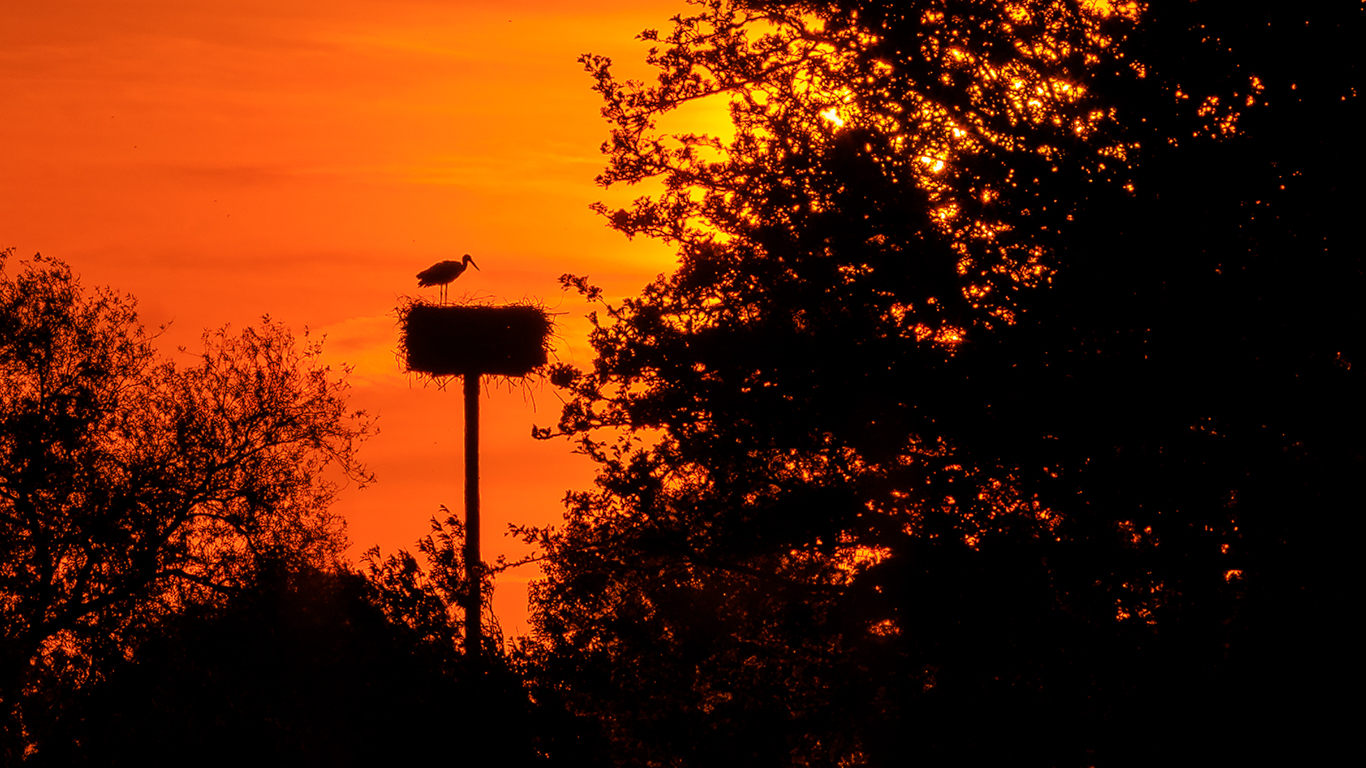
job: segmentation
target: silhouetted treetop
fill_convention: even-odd
[[[463,522],[443,508],[444,520],[431,518],[431,533],[419,540],[417,546],[426,563],[425,569],[412,554],[405,550],[383,558],[378,547],[368,549],[363,558],[364,574],[372,586],[373,600],[393,623],[407,626],[426,642],[454,653],[463,641],[464,618],[469,606],[463,545],[466,530]],[[498,657],[503,639],[502,631],[492,613],[481,617],[484,638],[491,658]],[[485,606],[492,603],[494,569],[485,568],[480,585]]]
[[[84,291],[65,264],[36,255],[16,272],[0,272],[0,694],[9,755],[22,754],[22,703],[37,683],[78,686],[101,675],[99,660],[132,647],[146,623],[189,603],[239,588],[263,561],[319,567],[334,562],[345,547],[342,522],[329,508],[338,486],[324,471],[331,466],[363,484],[369,476],[356,460],[356,448],[370,430],[366,414],[346,410],[344,379],[319,363],[320,346],[311,342],[299,349],[286,328],[268,321],[239,333],[205,332],[203,352],[190,366],[157,359],[147,332],[138,324],[133,301],[106,290]]]
[[[1152,52],[1132,41],[1146,7],[1136,3],[1014,2],[836,3],[738,2],[695,2],[666,36],[649,29],[641,37],[661,43],[646,58],[659,72],[655,84],[616,80],[606,57],[584,56],[613,127],[602,185],[659,178],[666,189],[609,215],[615,229],[678,240],[688,255],[712,270],[726,270],[701,244],[739,238],[766,258],[800,272],[800,259],[827,256],[839,266],[814,279],[875,279],[889,293],[889,304],[922,333],[940,333],[946,318],[955,328],[1012,318],[1016,290],[1045,282],[1056,267],[1055,238],[1077,211],[1077,185],[1100,185],[1132,192],[1134,153],[1150,143],[1229,135],[1244,108],[1257,102],[1265,85],[1256,75],[1222,65],[1219,76],[1190,77],[1189,68],[1170,73],[1146,60]],[[732,117],[731,136],[659,132],[658,121],[670,111],[698,99],[725,99]],[[1207,34],[1196,48],[1217,47]]]

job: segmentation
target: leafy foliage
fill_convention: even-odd
[[[62,693],[45,722],[26,722],[40,738],[26,762],[38,765],[119,765],[175,762],[189,755],[204,764],[234,764],[266,755],[288,762],[358,765],[377,761],[446,759],[472,750],[496,750],[499,760],[507,765],[590,764],[580,743],[590,731],[563,713],[554,700],[532,700],[524,685],[516,656],[507,655],[491,618],[484,657],[474,666],[462,654],[463,599],[462,526],[451,516],[418,542],[418,558],[405,551],[381,560],[377,549],[367,553],[360,572],[345,568],[321,570],[284,561],[261,562],[226,600],[196,603],[158,617],[124,658],[103,659],[100,683]]]
[[[441,659],[441,668],[459,681],[458,701],[446,702],[444,708],[461,711],[455,725],[466,729],[473,741],[497,746],[499,760],[514,765],[562,764],[575,766],[603,764],[607,754],[596,724],[567,712],[562,698],[552,686],[539,686],[529,691],[527,683],[536,679],[533,655],[523,640],[507,643],[493,613],[481,614],[483,646],[480,660],[473,665],[461,652],[469,592],[464,559],[464,523],[443,508],[445,520],[431,519],[431,533],[418,542],[419,559],[405,550],[383,559],[377,547],[366,552],[363,563],[369,603],[380,610],[391,627],[401,628],[412,640],[416,652],[426,658]],[[495,574],[511,566],[501,556],[492,567],[484,563],[480,573],[485,606],[491,604]]]
[[[137,322],[133,302],[103,289],[88,295],[64,264],[37,256],[18,274],[0,279],[0,628],[0,689],[11,753],[18,748],[21,701],[39,685],[78,686],[99,675],[99,661],[126,653],[150,621],[186,605],[239,589],[263,561],[319,566],[333,563],[345,546],[341,521],[328,510],[337,486],[324,472],[335,466],[360,483],[369,479],[354,454],[369,429],[367,416],[345,410],[345,383],[318,363],[319,345],[297,349],[287,329],[267,321],[234,337],[225,331],[204,334],[204,351],[192,366],[157,361],[148,335]]]
[[[1287,656],[1309,665],[1303,626],[1330,627],[1346,554],[1324,538],[1312,511],[1350,509],[1362,471],[1361,351],[1363,267],[1341,194],[1361,172],[1359,145],[1325,138],[1319,127],[1348,122],[1356,97],[1353,65],[1324,66],[1312,52],[1348,50],[1362,9],[1284,9],[1255,18],[1202,2],[1153,8],[1097,2],[788,3],[711,1],[694,5],[649,59],[661,71],[656,85],[616,81],[605,58],[584,57],[613,127],[603,184],[662,179],[664,192],[607,215],[613,228],[676,242],[680,268],[594,318],[594,369],[554,371],[572,393],[557,427],[600,465],[597,489],[569,494],[566,526],[536,534],[549,556],[536,599],[546,680],[608,727],[619,759],[635,764],[894,764],[913,754],[932,762],[1141,763],[1191,736],[1161,727],[1157,713],[1182,712],[1207,730],[1258,735],[1269,718],[1295,718],[1275,702],[1307,695],[1316,677],[1274,672]],[[658,117],[694,99],[728,98],[735,136],[654,135]],[[585,278],[564,278],[593,298]]]
[[[647,61],[660,70],[657,86],[614,80],[606,57],[583,57],[606,103],[603,112],[613,126],[610,167],[598,180],[605,185],[661,177],[665,192],[610,215],[613,226],[628,234],[643,233],[691,244],[727,242],[741,259],[746,247],[764,249],[772,260],[798,260],[798,254],[837,254],[845,269],[817,276],[838,284],[858,281],[852,262],[877,270],[886,305],[898,305],[900,314],[936,330],[948,317],[957,323],[1008,315],[1016,290],[1042,282],[1053,265],[1046,244],[1077,203],[1057,194],[1058,183],[1106,183],[1125,178],[1128,151],[1115,104],[1095,90],[1129,70],[1122,44],[1137,18],[1138,7],[1058,2],[994,3],[738,3],[696,2],[697,13],[679,17],[664,50],[652,49]],[[714,136],[654,134],[658,119],[689,101],[728,98],[734,133],[728,142]],[[725,284],[729,300],[744,300],[746,282]],[[752,284],[768,285],[772,277],[760,273]],[[651,29],[641,37],[659,40]]]
[[[454,653],[463,640],[464,617],[470,592],[467,580],[463,545],[465,537],[465,525],[443,507],[444,521],[431,518],[431,533],[418,541],[418,550],[427,564],[425,568],[406,550],[382,559],[378,546],[367,550],[363,562],[365,576],[374,589],[374,597],[390,621],[408,626],[428,643]],[[481,617],[484,638],[490,657],[498,657],[502,648],[502,633],[492,613]],[[495,569],[485,567],[480,574],[484,605],[491,604]]]

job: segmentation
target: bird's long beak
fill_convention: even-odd
[[[471,257],[470,260],[470,264],[476,268],[476,270],[482,271],[474,261]]]

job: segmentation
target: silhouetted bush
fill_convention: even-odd
[[[459,762],[475,748],[505,764],[524,765],[533,760],[532,706],[515,674],[495,658],[479,679],[471,678],[455,648],[427,642],[409,627],[389,621],[372,599],[372,586],[359,574],[311,571],[296,574],[281,568],[262,572],[244,593],[221,606],[197,606],[168,619],[127,661],[106,671],[106,681],[81,692],[64,710],[31,762],[40,765],[257,764],[364,765],[433,760]]]

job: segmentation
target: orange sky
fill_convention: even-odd
[[[172,323],[160,346],[197,345],[201,329],[229,324],[239,328],[266,313],[296,329],[326,333],[329,359],[354,365],[352,403],[377,414],[380,432],[362,451],[379,483],[362,491],[347,488],[339,501],[356,554],[373,545],[411,549],[442,502],[460,510],[462,448],[459,388],[442,393],[405,376],[396,360],[398,297],[419,294],[414,274],[437,260],[472,252],[483,270],[463,276],[451,291],[509,301],[535,296],[563,313],[559,359],[586,365],[584,305],[557,288],[560,273],[588,274],[614,298],[631,293],[674,263],[671,251],[655,243],[625,240],[586,208],[592,201],[622,202],[640,191],[602,191],[591,182],[604,163],[597,149],[607,135],[589,79],[575,59],[582,52],[604,53],[640,77],[644,46],[632,38],[644,27],[668,28],[667,19],[685,8],[681,0],[414,1],[410,0],[50,0],[5,4],[0,24],[0,247],[13,246],[23,258],[37,251],[68,261],[87,286],[108,285],[137,296],[146,324]],[[483,494],[486,558],[526,551],[503,535],[508,521],[542,524],[559,520],[564,491],[589,485],[592,469],[563,442],[534,443],[529,427],[554,423],[559,402],[549,386],[531,393],[495,391],[484,401]],[[525,581],[535,573],[501,576],[494,608],[508,632],[525,632]]]

